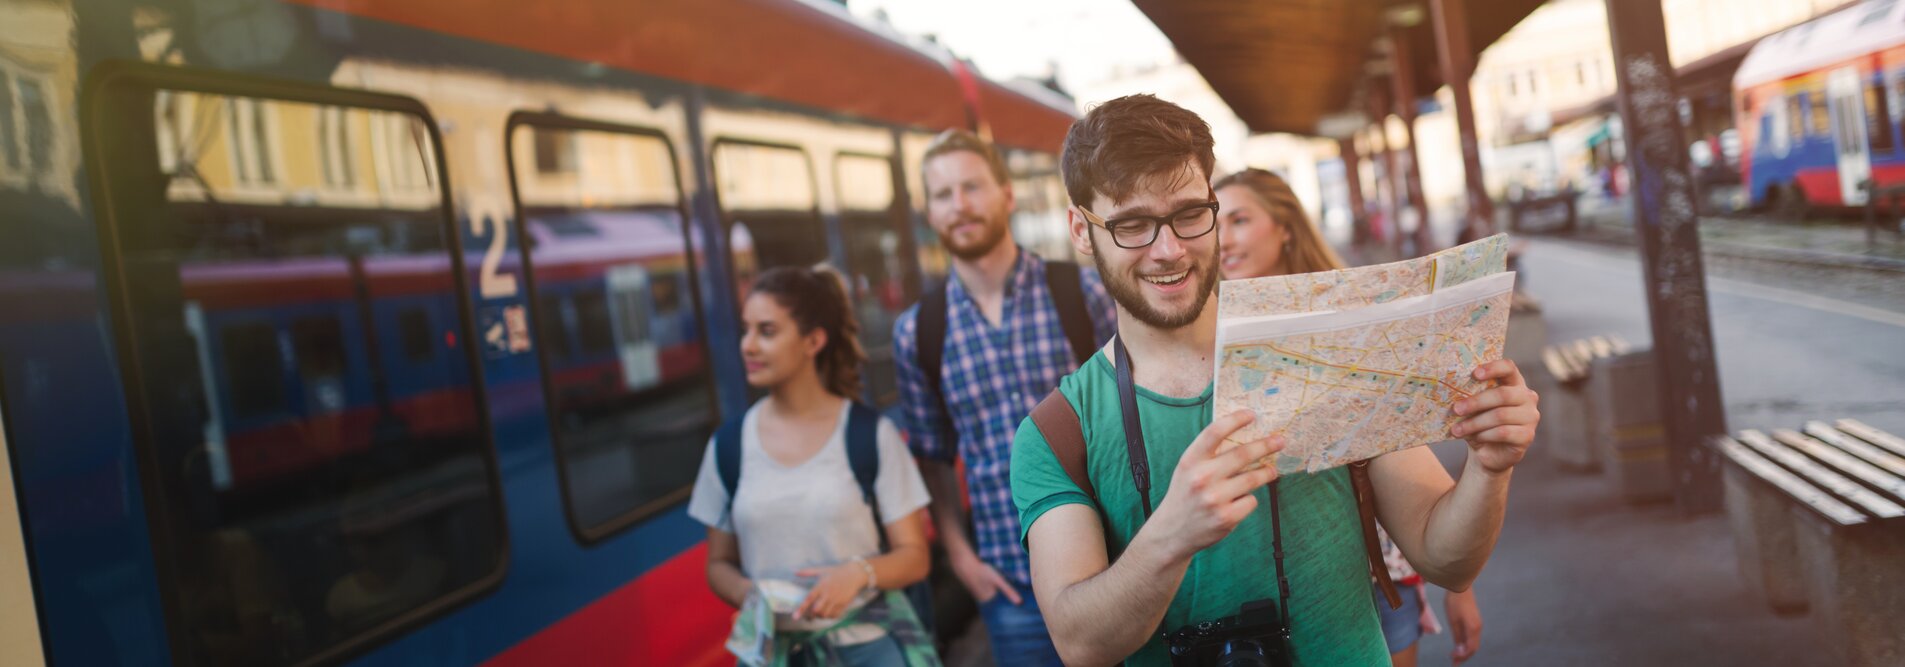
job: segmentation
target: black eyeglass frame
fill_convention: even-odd
[[[1184,207],[1163,216],[1135,215],[1106,220],[1082,206],[1074,206],[1088,222],[1105,229],[1118,247],[1126,249],[1144,249],[1155,243],[1163,228],[1170,227],[1174,236],[1181,240],[1188,240],[1202,237],[1216,231],[1220,208],[1219,201],[1213,200]],[[1204,231],[1187,236],[1180,232],[1173,222],[1181,215],[1199,208],[1208,208],[1211,212],[1210,227]],[[1150,222],[1152,232],[1145,242],[1135,245],[1127,245],[1119,240],[1119,235],[1112,226],[1122,223],[1141,220]]]

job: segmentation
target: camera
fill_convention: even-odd
[[[1190,624],[1164,635],[1173,667],[1286,667],[1292,664],[1289,628],[1282,618],[1276,600],[1266,599],[1243,603],[1238,614],[1214,620]]]

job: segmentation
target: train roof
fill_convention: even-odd
[[[1762,39],[1744,59],[1734,77],[1734,89],[1741,89],[1809,72],[1885,48],[1905,43],[1905,4],[1894,0],[1867,0],[1841,9]]]
[[[288,0],[302,4],[586,62],[900,124],[935,128],[968,127],[967,99],[951,66],[952,55],[858,20],[834,4],[806,0],[582,0],[560,3],[448,0]],[[1075,114],[1068,108],[991,81],[979,80],[977,106],[1000,144],[1055,151]]]

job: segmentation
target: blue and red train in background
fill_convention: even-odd
[[[8,5],[0,32],[0,324],[0,603],[10,619],[0,649],[3,664],[722,664],[730,612],[704,585],[702,530],[682,509],[714,424],[750,402],[738,355],[738,295],[758,269],[828,260],[850,276],[871,359],[868,401],[892,403],[890,322],[946,265],[921,212],[919,158],[933,134],[948,127],[981,128],[1004,148],[1019,197],[1021,238],[1063,238],[1055,153],[1072,116],[1070,101],[1042,88],[983,80],[942,52],[861,24],[830,3],[772,0],[464,4],[445,0],[267,0],[224,7],[177,0],[41,1]]]

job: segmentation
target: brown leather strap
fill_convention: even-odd
[[[1036,405],[1030,416],[1067,475],[1095,503],[1097,498],[1088,474],[1085,442],[1079,418],[1072,406],[1059,390],[1055,389]]]
[[[1368,565],[1371,575],[1378,584],[1392,609],[1400,609],[1401,597],[1384,561],[1376,529],[1374,493],[1368,470],[1369,460],[1350,463],[1349,472],[1359,516]]]

